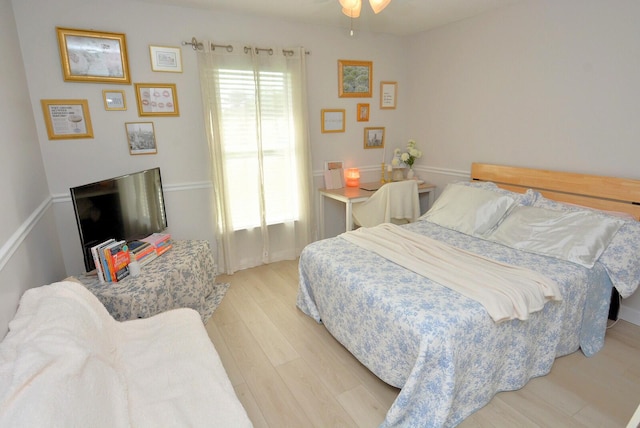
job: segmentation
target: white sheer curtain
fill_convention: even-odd
[[[207,135],[209,142],[212,178],[215,195],[215,207],[219,255],[218,265],[224,273],[230,274],[238,270],[276,261],[296,258],[304,246],[313,240],[312,176],[307,118],[305,51],[301,48],[287,50],[234,46],[232,53],[223,48],[210,49],[212,43],[204,43],[205,49],[197,52]]]

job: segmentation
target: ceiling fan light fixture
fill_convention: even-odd
[[[362,0],[338,0],[340,5],[342,6],[342,13],[351,18],[357,18],[359,17],[362,5]],[[391,0],[369,0],[370,5],[376,15],[388,6]]]
[[[375,14],[377,14],[382,11],[382,10],[388,6],[391,0],[369,0],[371,6]]]
[[[343,8],[342,10],[343,14],[351,18],[358,18],[360,15],[361,7],[358,7],[353,9],[349,9]]]
[[[361,0],[339,0],[340,5],[345,9],[353,9],[357,7],[355,6],[361,5]]]
[[[362,4],[360,0],[338,0],[341,5],[343,14],[351,18],[358,18],[360,14]]]

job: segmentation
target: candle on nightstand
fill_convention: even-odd
[[[390,164],[387,165],[387,170],[388,172],[392,172],[392,165]]]

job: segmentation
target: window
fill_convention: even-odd
[[[219,69],[214,79],[217,83],[220,103],[219,115],[220,131],[230,213],[234,230],[247,229],[261,226],[261,211],[268,225],[281,223],[299,219],[295,143],[295,128],[291,106],[291,82],[287,73],[279,71],[258,71],[254,80],[254,70]]]

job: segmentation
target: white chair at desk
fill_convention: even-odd
[[[420,206],[418,192],[418,183],[414,180],[403,181],[387,183],[374,193],[368,200],[353,205],[353,218],[356,225],[367,227],[372,227],[382,223],[392,222],[397,223],[405,223],[415,221],[420,215]]]

